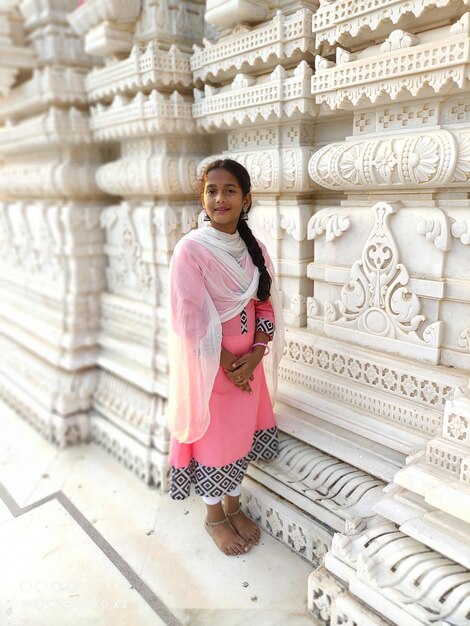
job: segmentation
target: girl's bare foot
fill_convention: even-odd
[[[257,524],[250,520],[240,509],[232,513],[227,513],[227,517],[230,524],[238,534],[244,539],[254,545],[258,544],[261,536],[260,530]]]
[[[228,555],[237,555],[244,554],[250,550],[252,546],[236,532],[234,530],[226,518],[213,522],[205,521],[205,527],[207,531],[221,551]]]
[[[227,518],[230,524],[239,535],[244,539],[254,545],[258,544],[261,536],[261,532],[257,524],[247,517],[241,510],[239,500],[239,496],[229,496],[228,493],[225,497],[225,510]]]

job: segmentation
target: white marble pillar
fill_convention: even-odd
[[[96,380],[97,338],[99,323],[99,296],[104,284],[104,260],[99,220],[102,193],[95,184],[94,175],[101,157],[91,139],[83,80],[91,62],[67,21],[67,14],[76,4],[71,0],[58,3],[52,0],[23,1],[2,6],[2,46],[10,39],[8,52],[2,55],[3,75],[17,76],[17,82],[0,102],[0,152],[2,159],[0,170],[0,258],[1,396],[46,436],[62,446],[89,438],[88,413]]]
[[[86,50],[103,58],[104,66],[96,66],[87,76],[86,89],[91,108],[91,129],[95,143],[115,148],[115,153],[98,171],[96,180],[101,190],[118,198],[102,213],[101,224],[105,232],[106,274],[107,287],[101,298],[100,373],[91,415],[92,437],[147,482],[166,489],[168,469],[168,434],[164,424],[167,392],[166,289],[169,258],[178,239],[195,225],[198,210],[195,198],[196,165],[208,151],[207,142],[197,131],[192,115],[192,76],[189,59],[193,44],[202,41],[204,4],[198,1],[176,2],[146,0],[142,3],[88,0],[70,18],[75,30],[84,38]]]

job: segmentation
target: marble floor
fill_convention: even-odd
[[[186,625],[195,626],[313,626],[306,607],[307,579],[312,567],[263,531],[261,543],[248,554],[238,557],[227,557],[217,550],[203,528],[204,511],[202,502],[196,497],[184,502],[174,502],[141,482],[94,443],[60,450],[43,439],[34,429],[0,403],[0,552],[2,563],[0,574],[0,625],[5,626],[89,626],[130,626]]]

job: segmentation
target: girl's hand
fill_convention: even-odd
[[[232,363],[232,370],[226,372],[227,376],[236,384],[239,382],[248,382],[248,380],[253,380],[254,371],[262,359],[263,353],[262,351],[250,352],[238,358]]]
[[[220,362],[226,374],[234,384],[238,387],[243,391],[248,393],[252,393],[252,391],[248,381],[243,379],[237,375],[231,376],[231,374],[234,370],[232,364],[236,361],[238,357],[230,352],[224,348],[222,348],[221,355],[221,360]],[[253,381],[253,376],[249,379]]]

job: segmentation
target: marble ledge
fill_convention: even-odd
[[[314,49],[314,44],[311,28],[312,12],[308,9],[303,8],[290,15],[286,16],[280,11],[266,24],[250,28],[246,25],[237,27],[230,35],[222,37],[214,41],[205,41],[204,47],[195,46],[195,50],[191,58],[191,66],[195,81],[198,85],[206,81],[227,81],[234,78],[235,74],[244,69],[248,71],[255,66],[258,68],[262,67],[265,72],[269,71],[281,61],[287,61],[291,64],[297,59],[298,63],[307,54],[313,55]]]
[[[327,415],[324,419],[312,415],[304,410],[291,406],[292,401],[290,395],[283,400],[281,396],[276,403],[275,408],[276,419],[280,430],[310,445],[386,482],[390,482],[397,471],[405,464],[406,453],[396,451],[385,445],[372,441],[368,438],[355,433],[342,426],[329,422]],[[310,393],[310,408],[312,401],[312,397]],[[286,404],[287,399],[290,404]]]
[[[316,104],[311,92],[310,81],[313,71],[304,59],[294,70],[286,70],[279,64],[270,75],[257,78],[239,73],[229,85],[218,88],[205,85],[204,90],[194,90],[195,102],[193,106],[193,115],[199,127],[207,130],[219,128],[234,128],[243,124],[282,118],[301,119],[310,119],[318,115],[320,108]]]
[[[373,507],[381,497],[384,483],[371,475],[282,432],[279,436],[279,456],[272,462],[257,462],[249,466],[248,474],[269,490],[277,494],[334,531],[349,532],[363,526],[375,513]]]
[[[428,463],[419,462],[406,465],[394,478],[395,484],[423,497],[425,503],[466,523],[470,523],[470,486],[463,482],[459,482],[458,477]]]
[[[411,6],[406,0],[382,0],[379,4],[373,0],[340,0],[333,3],[323,2],[313,15],[312,26],[317,50],[321,53],[327,52],[336,44],[349,48],[363,46],[368,43],[374,44],[379,39],[384,39],[395,29],[409,30],[413,28],[418,17],[420,26],[428,26],[440,21],[443,15],[447,19],[454,20],[459,18],[464,10],[465,0],[461,2],[433,0],[415,0]]]
[[[169,50],[160,49],[152,40],[144,49],[135,43],[131,51],[129,58],[101,68],[93,68],[86,77],[85,86],[89,102],[94,102],[112,99],[115,94],[124,94],[128,95],[145,90],[167,88],[183,88],[188,90],[192,87],[193,78],[190,67],[190,55],[179,50],[177,46],[172,45]]]
[[[129,23],[135,22],[139,15],[141,8],[141,0],[88,0],[68,15],[68,19],[72,27],[77,34],[83,36],[95,26],[102,22],[108,21],[112,22]]]
[[[2,334],[22,347],[27,349],[37,356],[44,359],[49,364],[63,369],[69,372],[92,367],[96,364],[97,357],[99,349],[97,344],[73,349],[64,348],[63,346],[51,344],[42,337],[33,334],[30,329],[26,330],[12,323],[5,319],[2,319]]]
[[[167,398],[167,376],[168,365],[166,357],[159,357],[155,349],[147,351],[141,348],[136,350],[134,344],[121,341],[117,341],[113,338],[101,336],[101,349],[97,357],[96,362],[101,368],[131,383],[143,391]],[[135,357],[129,356],[128,351],[132,345]],[[148,362],[152,357],[155,362],[149,366]]]
[[[424,498],[404,488],[392,484],[385,489],[386,493],[374,506],[374,510],[381,516],[394,522],[402,532],[465,567],[470,569],[470,524],[462,521],[425,502]]]
[[[394,40],[400,37],[401,31],[394,31],[381,47],[377,46],[376,55],[368,48],[366,53],[351,54],[337,48],[337,63],[316,56],[315,63],[316,71],[311,80],[312,93],[317,103],[326,105],[332,110],[343,108],[368,107],[385,98],[390,101],[407,100],[411,97],[420,97],[424,90],[431,89],[437,95],[448,94],[450,81],[456,89],[463,90],[467,88],[470,79],[469,64],[469,36],[470,22],[464,17],[450,27],[443,27],[437,31],[436,35],[427,33],[416,37],[413,43],[401,46]],[[427,69],[423,73],[423,64]],[[402,37],[409,36],[403,32]]]
[[[88,114],[73,107],[65,111],[52,107],[48,112],[4,129],[0,130],[0,154],[14,155],[45,148],[85,145],[92,143],[92,136],[90,131]]]
[[[15,119],[34,115],[51,106],[77,105],[86,106],[86,96],[84,86],[84,72],[74,68],[47,67],[35,69],[31,79],[14,88],[0,103],[0,119]]]
[[[196,123],[192,116],[192,98],[182,95],[176,90],[170,95],[153,90],[148,96],[139,91],[134,98],[130,99],[117,94],[110,106],[105,106],[99,103],[90,107],[90,125],[95,141],[121,140],[132,137],[146,137],[150,135],[185,134],[192,134],[196,129]]]
[[[394,524],[378,518],[373,525],[357,535],[335,535],[331,550],[325,557],[326,569],[343,581],[357,598],[394,624],[401,626],[420,626],[439,620],[445,620],[452,624],[467,626],[470,622],[468,615],[470,607],[470,571],[427,547],[398,530]],[[457,574],[460,585],[455,584]]]
[[[2,336],[0,340],[2,370],[5,380],[7,379],[18,388],[22,388],[29,393],[34,400],[53,413],[61,414],[65,416],[72,415],[89,409],[91,396],[96,385],[98,373],[96,369],[92,368],[71,372],[67,372],[44,362],[42,355],[39,357]]]
[[[345,344],[322,334],[316,333],[304,328],[296,329],[286,328],[286,336],[287,356],[296,363],[308,367],[313,365],[321,371],[332,374],[350,384],[359,384],[371,390],[379,389],[394,398],[396,404],[401,400],[410,401],[417,407],[424,405],[429,413],[438,413],[442,418],[446,401],[450,399],[457,388],[465,388],[468,383],[468,373],[465,371],[411,361],[391,354],[385,355],[381,350],[375,351],[350,343]],[[384,382],[378,387],[376,377],[369,375],[377,370]]]

